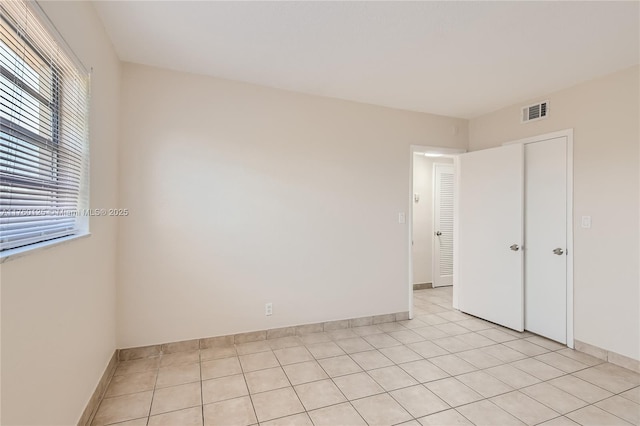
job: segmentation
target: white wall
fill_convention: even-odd
[[[119,245],[118,332],[120,348],[408,310],[408,274],[407,227],[398,223],[398,212],[409,212],[410,144],[466,147],[466,121],[305,95],[236,82],[128,64],[123,67],[122,105],[121,204],[132,212],[121,225]],[[264,316],[264,303],[273,302],[273,317]],[[454,137],[453,125],[461,129]]]
[[[452,159],[444,157],[440,158],[426,157],[420,154],[414,154],[413,173],[413,192],[419,194],[419,202],[413,202],[413,244],[412,248],[413,284],[433,283],[433,205],[433,163],[453,163]]]
[[[639,254],[639,177],[640,113],[639,82],[640,68],[636,66],[574,87],[506,108],[469,121],[469,149],[474,150],[497,146],[504,142],[568,128],[574,128],[574,274],[575,338],[580,341],[640,360],[640,295]],[[520,125],[520,107],[541,100],[549,100],[549,118]],[[584,229],[580,227],[580,216],[592,216],[592,228]]]
[[[77,422],[116,347],[115,290],[116,221],[108,218],[91,218],[91,236],[9,261],[0,266],[2,297],[1,328],[2,350],[2,425],[71,425]],[[120,65],[90,2],[52,2],[46,1],[42,6],[60,32],[85,65],[93,68],[90,126],[91,138],[91,206],[95,207],[117,207],[117,179],[118,113]]]

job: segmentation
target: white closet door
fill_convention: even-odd
[[[468,153],[459,156],[459,218],[458,249],[459,253],[458,304],[460,310],[521,332],[524,328],[523,293],[523,258],[521,249],[523,238],[523,186],[524,171],[523,146],[519,144]]]
[[[434,168],[434,246],[433,269],[434,273],[433,286],[436,287],[452,285],[453,277],[453,213],[454,191],[454,169],[452,164],[441,164],[435,163]]]
[[[525,329],[562,343],[566,343],[567,275],[567,258],[566,254],[567,240],[567,146],[566,137],[562,137],[540,142],[525,144]]]

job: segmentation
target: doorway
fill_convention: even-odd
[[[455,182],[454,173],[454,157],[466,150],[427,146],[411,146],[411,196],[408,222],[409,226],[409,272],[410,316],[413,317],[413,291],[417,290],[438,287],[453,286],[453,244],[454,202],[453,191]]]

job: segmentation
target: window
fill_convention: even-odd
[[[88,74],[66,47],[35,2],[11,1],[0,3],[1,18],[0,63],[0,252],[63,237],[87,232],[88,219],[82,213],[88,206],[88,97],[89,81]]]

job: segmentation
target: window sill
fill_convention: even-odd
[[[90,232],[74,235],[73,235],[30,245],[4,251],[5,252],[0,253],[0,264],[43,250],[56,246],[68,243],[72,241],[85,238],[91,236]]]

